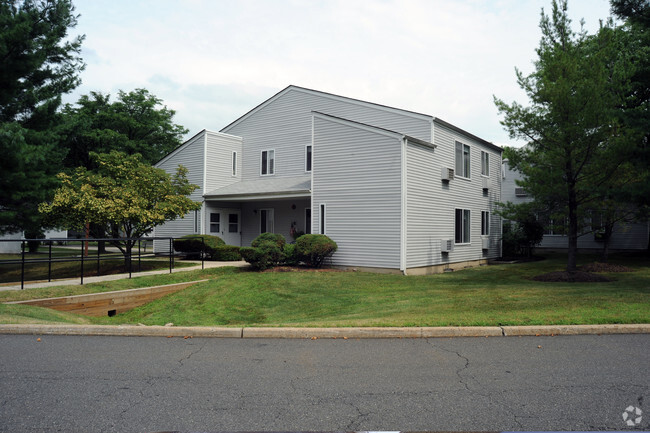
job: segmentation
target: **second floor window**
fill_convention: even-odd
[[[481,151],[481,174],[485,176],[489,176],[489,155],[487,152]]]
[[[237,176],[237,152],[232,152],[232,176]]]
[[[470,178],[470,147],[467,145],[456,141],[455,146],[455,175],[461,177]]]
[[[274,157],[274,150],[263,150],[261,154],[261,175],[270,175],[274,174],[274,168],[275,164]]]
[[[305,157],[305,171],[307,172],[311,172],[312,170],[312,148],[311,144],[306,146]]]

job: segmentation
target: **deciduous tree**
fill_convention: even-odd
[[[123,237],[131,240],[113,241],[114,245],[119,248],[128,260],[136,238],[143,236],[157,226],[185,215],[191,211],[200,209],[201,204],[193,201],[188,197],[197,187],[186,179],[187,170],[180,165],[175,175],[171,176],[163,170],[144,163],[140,154],[130,155],[115,151],[105,154],[91,154],[97,165],[97,170],[91,171],[83,167],[77,168],[73,174],[60,173],[58,177],[61,183],[51,202],[40,204],[39,209],[51,223],[82,229],[87,223],[102,225],[113,238]]]

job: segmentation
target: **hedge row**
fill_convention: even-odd
[[[235,261],[243,259],[250,263],[253,269],[262,270],[281,264],[292,265],[297,265],[302,262],[309,267],[320,267],[328,257],[332,256],[337,249],[336,243],[325,235],[309,234],[298,237],[295,244],[287,244],[285,239],[281,234],[263,233],[253,240],[250,247],[239,247],[225,244],[223,240],[217,236],[205,235],[200,236],[188,235],[174,241],[174,251],[185,253],[188,258],[197,259],[201,257],[201,251],[204,251],[206,260],[223,261]]]
[[[252,268],[258,270],[263,270],[281,264],[292,265],[296,265],[302,262],[311,267],[320,267],[327,258],[334,254],[337,249],[336,243],[325,235],[310,234],[301,236],[297,239],[295,244],[287,244],[283,236],[279,234],[265,233],[259,236],[251,243],[251,247],[242,247],[240,250],[243,259],[250,263]]]
[[[199,236],[193,235],[188,235],[181,238],[174,240],[174,251],[185,253],[187,258],[194,259],[200,259],[203,246],[203,242],[205,242],[205,255],[207,260],[222,261],[236,261],[241,260],[240,248],[236,246],[228,245],[219,237],[210,235],[203,235]]]

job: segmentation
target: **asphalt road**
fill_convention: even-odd
[[[0,432],[62,431],[71,432],[106,432],[312,430],[650,430],[650,335],[362,340],[325,339],[309,340],[40,336],[0,335]],[[639,424],[630,428],[621,416],[629,405],[645,411]]]

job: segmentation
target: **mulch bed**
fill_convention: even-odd
[[[536,276],[531,279],[536,281],[547,282],[611,282],[613,280],[602,275],[581,271],[572,272],[562,271],[552,272]]]
[[[634,269],[624,266],[598,262],[594,262],[581,267],[581,270],[587,272],[633,272]]]

